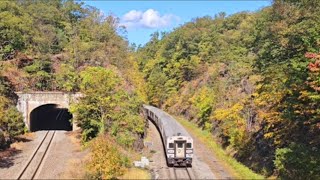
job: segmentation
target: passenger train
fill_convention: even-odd
[[[143,105],[143,108],[145,117],[152,121],[157,127],[161,135],[165,151],[168,166],[192,166],[193,150],[193,140],[183,127],[171,116],[165,112],[155,107],[147,105]]]

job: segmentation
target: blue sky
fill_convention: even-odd
[[[264,7],[271,5],[271,0],[259,1],[186,1],[130,1],[85,1],[85,4],[93,6],[101,10],[105,14],[111,13],[120,18],[120,23],[127,27],[127,31],[126,36],[130,43],[134,43],[143,45],[149,40],[152,33],[156,31],[171,31],[175,28],[197,17],[202,17],[207,15],[212,16],[220,12],[224,12],[228,15],[243,11],[256,11]]]

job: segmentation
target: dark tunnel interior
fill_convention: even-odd
[[[72,115],[68,110],[67,108],[60,108],[55,104],[48,104],[38,107],[31,112],[30,117],[30,129],[32,132],[42,130],[62,130],[71,131],[72,129],[72,125],[70,121],[72,119]]]

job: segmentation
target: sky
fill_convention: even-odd
[[[149,41],[151,34],[157,31],[161,32],[164,31],[169,32],[187,22],[189,22],[193,19],[199,17],[208,16],[206,15],[213,16],[220,12],[224,12],[228,15],[243,11],[248,11],[253,12],[259,10],[264,7],[271,5],[271,0],[249,1],[233,1],[229,0],[221,1],[208,0],[204,1],[162,1],[164,0],[150,1],[145,0],[141,1],[118,1],[102,0],[96,1],[93,0],[89,1],[83,1],[88,5],[93,6],[101,10],[104,15],[112,14],[120,19],[120,25],[125,26],[127,32],[123,35],[128,39],[129,43],[134,43],[137,45],[143,45]]]

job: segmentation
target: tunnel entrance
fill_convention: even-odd
[[[54,104],[47,104],[38,107],[31,112],[30,115],[30,131],[32,132],[40,130],[62,130],[71,131],[72,129],[72,125],[70,121],[72,119],[72,115],[68,110],[67,108],[59,108],[58,105]]]

